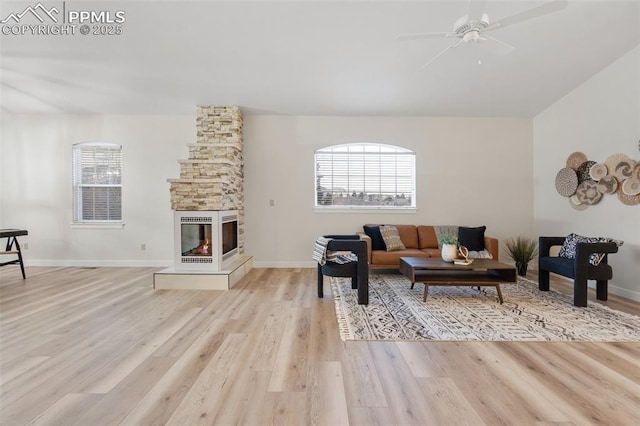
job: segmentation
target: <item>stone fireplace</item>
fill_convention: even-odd
[[[198,281],[197,285],[188,284],[177,287],[166,287],[165,283],[158,287],[160,281],[168,281],[162,277],[154,278],[154,287],[159,288],[189,288],[202,289],[203,274],[211,274],[211,281],[225,274],[229,276],[228,288],[251,268],[251,258],[244,254],[243,145],[242,129],[243,121],[240,109],[234,106],[198,106],[196,121],[196,143],[188,145],[189,159],[180,160],[180,178],[167,179],[170,184],[171,207],[174,212],[174,268],[164,271],[165,275],[178,274],[182,281],[190,281],[185,276],[191,273],[196,276],[191,281]]]

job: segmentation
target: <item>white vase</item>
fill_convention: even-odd
[[[443,244],[441,251],[442,259],[446,262],[453,262],[454,260],[457,256],[458,251],[457,249],[457,245],[453,244]]]

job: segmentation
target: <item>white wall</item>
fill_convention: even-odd
[[[1,228],[23,228],[29,230],[29,236],[19,240],[29,244],[24,253],[27,265],[170,265],[172,260],[173,222],[167,178],[179,177],[178,159],[188,158],[187,144],[195,142],[195,116],[100,116],[38,115],[20,116],[4,114],[2,118],[0,189],[2,196],[0,207]],[[123,148],[123,229],[71,229],[72,215],[71,152],[73,143],[98,140],[121,144]],[[146,244],[146,251],[141,250],[142,243]]]
[[[589,160],[603,162],[610,154],[623,153],[640,162],[638,143],[640,137],[640,47],[637,47],[583,84],[540,114],[534,120],[534,216],[536,233],[542,235],[565,235],[572,232],[590,236],[604,236],[624,240],[624,246],[608,259],[614,270],[613,279],[610,283],[610,292],[640,301],[640,206],[628,206],[621,203],[615,195],[605,195],[600,203],[582,211],[577,211],[570,207],[568,200],[557,193],[555,187],[555,177],[571,153],[577,151],[585,153]]]
[[[315,236],[328,233],[354,233],[365,223],[391,223],[488,225],[487,233],[502,239],[518,235],[532,235],[533,224],[532,167],[532,121],[527,119],[471,118],[424,118],[245,116],[244,134],[245,152],[245,217],[246,253],[253,255],[256,266],[312,266],[311,253]],[[179,177],[178,160],[189,157],[186,145],[195,141],[195,116],[70,116],[64,115],[18,116],[4,115],[2,119],[0,227],[28,228],[26,262],[32,265],[171,265],[173,240],[168,178]],[[318,213],[313,210],[314,174],[313,152],[320,147],[352,141],[372,141],[404,146],[417,152],[418,184],[417,192],[418,212],[413,214],[353,213]],[[122,230],[71,229],[71,145],[86,140],[101,140],[123,144],[124,168],[123,214],[126,225]],[[141,243],[146,243],[147,251],[140,251]]]
[[[368,117],[246,116],[244,121],[245,157],[245,218],[246,252],[253,255],[257,266],[313,266],[311,259],[313,242],[318,235],[334,233],[353,233],[361,230],[364,223],[404,223],[442,225],[455,224],[475,226],[486,225],[488,234],[502,239],[518,235],[532,236],[532,122],[528,119],[475,118]],[[377,142],[402,146],[415,151],[417,155],[417,213],[326,213],[314,211],[314,149],[330,145],[363,141]],[[270,208],[270,200],[276,204]]]

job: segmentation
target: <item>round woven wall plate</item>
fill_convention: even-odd
[[[590,206],[587,204],[583,204],[578,201],[579,202],[574,202],[574,197],[572,196],[573,197],[569,197],[569,203],[572,208],[579,211],[582,211],[588,208]]]
[[[619,161],[611,171],[611,174],[617,178],[620,183],[625,179],[632,177],[633,171],[637,163],[633,160],[628,158],[627,159],[623,159]]]
[[[622,184],[622,192],[626,195],[630,196],[634,196],[640,194],[640,179],[636,178],[630,178],[625,180]]]
[[[598,181],[607,175],[607,168],[605,164],[601,163],[597,163],[592,166],[589,170],[589,174],[592,180]]]
[[[580,152],[572,152],[574,153],[570,154],[566,161],[566,167],[570,168],[574,170],[577,170],[579,166],[588,160],[587,156],[584,153]]]
[[[578,178],[576,172],[572,168],[566,167],[558,172],[556,176],[555,183],[556,188],[558,192],[561,196],[568,197],[574,194],[578,185]]]
[[[577,204],[582,204],[579,200],[577,194],[575,194],[570,197],[572,203]]]
[[[616,191],[618,186],[618,182],[615,177],[608,175],[599,180],[598,185],[598,189],[601,193],[606,194],[614,194]]]
[[[590,180],[591,180],[590,171],[591,167],[595,165],[597,163],[594,161],[586,161],[580,165],[577,171],[578,181],[579,184],[585,181]]]
[[[618,163],[624,160],[632,160],[626,154],[618,153],[609,156],[604,162],[604,163],[607,167],[609,175],[614,175],[615,168]]]
[[[576,191],[576,195],[579,201],[583,204],[593,205],[599,202],[603,195],[598,189],[598,185],[595,181],[591,180],[586,180],[578,185]]]
[[[617,195],[619,199],[623,204],[627,205],[632,206],[640,204],[640,194],[638,195],[632,196],[625,194],[622,190],[622,185],[619,185],[617,191]]]

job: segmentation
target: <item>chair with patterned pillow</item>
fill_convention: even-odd
[[[584,237],[574,234],[564,237],[539,237],[539,257],[538,261],[539,291],[549,291],[549,272],[573,279],[574,287],[574,306],[587,307],[587,280],[596,280],[596,296],[598,300],[606,301],[608,294],[608,282],[612,277],[612,269],[608,262],[608,254],[616,253],[623,242],[604,238],[596,238]],[[554,246],[562,246],[558,256],[550,256],[550,249]]]

